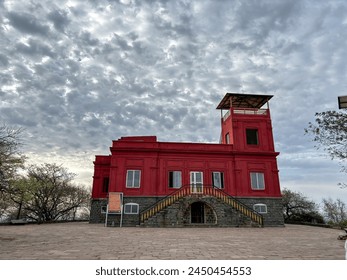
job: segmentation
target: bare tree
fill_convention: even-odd
[[[22,129],[16,129],[9,127],[5,125],[0,125],[0,217],[3,218],[7,214],[9,210],[12,206],[11,200],[9,198],[11,190],[10,184],[10,180],[14,178],[19,168],[22,168],[25,160],[25,157],[20,153],[19,149],[21,145],[20,136],[22,132]]]
[[[292,221],[303,222],[312,222],[323,223],[323,217],[319,214],[318,209],[318,205],[314,202],[309,199],[299,192],[295,192],[287,189],[282,189],[283,212],[284,218],[286,222]]]
[[[22,129],[17,129],[11,128],[5,125],[1,125],[0,128],[0,190],[4,190],[8,185],[8,180],[13,177],[19,167],[23,167],[24,162],[25,158],[24,156],[20,154],[19,148],[21,144],[20,139],[20,134],[22,133]]]
[[[40,166],[33,165],[28,168],[28,175],[18,180],[13,184],[18,192],[13,192],[12,199],[16,204],[18,208],[18,212],[22,211],[23,215],[30,219],[34,220],[40,223],[43,222],[72,219],[76,214],[77,209],[89,203],[90,197],[90,193],[85,187],[72,184],[75,174],[69,173],[67,169],[55,164],[44,164]]]
[[[342,200],[338,199],[337,198],[334,202],[331,198],[327,199],[323,199],[323,211],[328,223],[331,223],[337,225],[343,226],[347,226],[347,209],[346,205]]]
[[[1,191],[0,194],[0,222],[2,222],[6,220],[7,216],[7,213],[8,215],[13,204],[8,193],[4,191]]]
[[[327,111],[314,114],[316,118],[314,123],[310,122],[305,130],[306,134],[310,134],[313,136],[313,140],[316,144],[316,148],[325,150],[329,154],[332,159],[337,159],[341,167],[341,172],[347,172],[347,167],[346,163],[347,155],[347,110],[343,110],[339,111]],[[343,187],[347,187],[346,183],[340,183],[339,185]]]

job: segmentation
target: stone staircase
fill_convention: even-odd
[[[201,186],[198,188],[189,185],[180,188],[168,196],[162,199],[147,209],[140,213],[140,226],[177,226],[177,221],[184,219],[182,213],[180,214],[178,210],[181,204],[184,204],[186,199],[191,198],[203,198],[210,197],[221,203],[226,204],[236,211],[249,219],[251,223],[255,223],[259,226],[263,227],[263,216],[246,205],[226,193],[222,190],[211,186]],[[172,216],[172,213],[176,213],[176,216]]]

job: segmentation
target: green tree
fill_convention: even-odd
[[[310,200],[301,193],[292,191],[287,189],[282,189],[283,213],[285,222],[307,222],[324,223],[323,218],[320,214],[318,210],[318,205],[314,202]]]

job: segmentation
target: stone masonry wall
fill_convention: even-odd
[[[101,212],[101,207],[107,205],[107,199],[95,199],[91,201],[90,223],[105,223],[106,214]],[[139,212],[143,211],[151,206],[161,199],[161,197],[123,197],[123,204],[130,203],[135,203],[139,204]],[[123,219],[122,226],[135,226],[139,225],[139,214],[123,214]],[[110,225],[119,226],[120,222],[120,214],[108,214],[108,224]]]
[[[260,204],[258,203],[265,204],[267,207],[267,212],[266,214],[262,214],[264,219],[264,226],[284,226],[283,207],[282,202],[282,198],[239,198],[238,200],[240,201],[249,207],[253,209],[253,205],[256,204]]]
[[[250,219],[215,197],[209,196],[196,195],[183,198],[166,208],[147,220],[142,226],[155,227],[173,227],[196,226],[190,222],[190,204],[200,201],[205,203],[209,208],[210,218],[203,226],[217,226],[221,227],[240,226],[247,226],[252,224]],[[260,203],[267,205],[267,213],[263,214],[264,220],[264,226],[284,226],[282,210],[282,199],[278,198],[241,198],[238,200],[253,209],[253,205]],[[106,206],[106,198],[99,200],[93,200],[91,204],[90,223],[105,223],[105,213],[101,213],[101,206]],[[162,198],[159,197],[124,197],[123,203],[138,203],[140,212],[148,208]],[[139,214],[123,214],[123,226],[139,226]],[[112,226],[119,226],[120,222],[120,215],[108,215],[108,224]]]
[[[220,202],[217,198],[208,196],[189,196],[181,199],[175,203],[171,205],[146,221],[143,226],[154,227],[178,227],[202,225],[200,224],[191,224],[190,217],[190,204],[197,202],[202,202],[206,204],[212,210],[211,213],[214,217],[211,217],[209,222],[205,222],[204,226],[237,226],[240,221],[238,213],[232,207]]]

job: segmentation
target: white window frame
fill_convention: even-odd
[[[135,203],[127,203],[125,204],[124,205],[124,214],[138,214],[139,212],[139,204]],[[130,205],[130,211],[127,210],[129,209],[127,209]]]
[[[258,203],[259,204],[254,204],[253,207],[253,209],[257,212],[261,214],[266,214],[267,212],[267,206],[266,204]]]
[[[203,193],[203,177],[204,175],[202,171],[191,171],[190,174],[190,178],[191,192],[194,193]],[[200,177],[200,180],[198,180],[198,177]]]
[[[140,188],[141,182],[141,170],[127,170],[126,181],[126,188]],[[135,179],[136,178],[135,174],[138,173],[138,185],[136,184]],[[131,184],[128,185],[128,184],[131,179]]]
[[[182,171],[169,171],[169,179],[168,177],[169,182],[168,181],[169,185],[169,188],[176,188],[178,189],[182,187]],[[172,186],[170,183],[171,183],[170,180],[170,173],[172,173]]]
[[[106,214],[107,210],[107,206],[101,206],[101,212],[102,214]]]
[[[251,188],[254,190],[264,190],[265,188],[265,176],[263,172],[250,172]]]
[[[212,182],[213,186],[220,189],[224,189],[224,174],[223,172],[215,171],[213,172],[212,173]],[[218,180],[216,180],[215,181],[215,176],[219,177],[218,178]],[[219,183],[219,187],[217,184],[216,186],[216,181]]]

